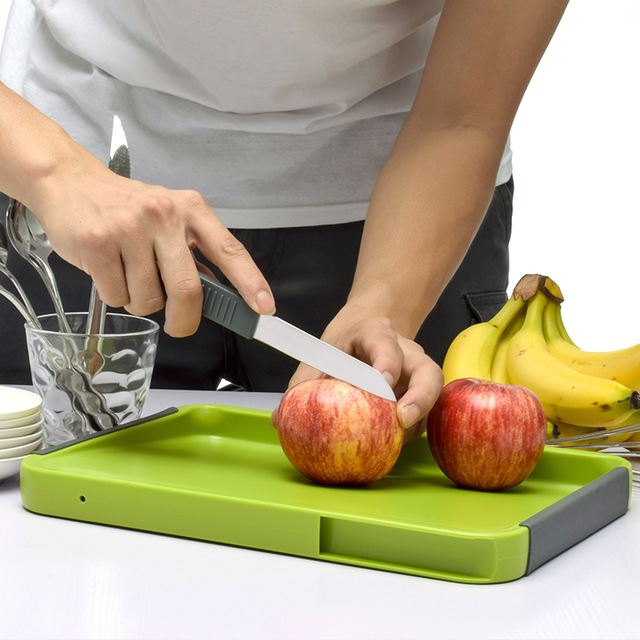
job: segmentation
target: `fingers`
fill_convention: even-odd
[[[334,341],[335,346],[368,363],[379,372],[383,374],[391,386],[395,386],[401,375],[403,356],[398,337],[389,320],[385,318],[378,317],[368,319],[357,323]]]
[[[198,328],[202,309],[202,291],[197,266],[194,261],[192,250],[198,246],[202,253],[222,270],[248,304],[259,313],[275,313],[275,304],[269,285],[243,245],[227,230],[201,196],[194,191],[175,191],[117,177],[110,179],[109,189],[93,196],[93,202],[78,201],[71,211],[67,210],[64,226],[58,233],[60,254],[90,274],[95,282],[100,296],[109,306],[124,307],[134,315],[148,315],[166,306],[164,331],[175,337],[190,335]],[[74,216],[73,210],[84,212]]]
[[[188,213],[184,215],[185,228],[182,234],[164,235],[161,242],[156,241],[155,253],[166,296],[165,331],[175,337],[189,335],[196,330],[200,320],[202,308],[202,290],[198,273],[199,269],[193,258],[191,249],[196,247],[223,272],[251,308],[260,314],[274,314],[275,302],[269,285],[244,246],[226,228],[215,215],[213,211],[198,193],[190,191],[179,192],[184,200],[183,206]]]
[[[318,379],[327,376],[324,373],[310,366],[301,362],[288,384],[288,389],[303,381],[311,379]]]
[[[197,267],[190,249],[197,246],[203,254],[223,272],[251,308],[258,313],[271,314],[275,313],[275,303],[269,285],[244,246],[226,228],[199,194],[191,191],[180,192],[185,201],[184,205],[187,209],[185,231],[178,239],[164,238],[164,242],[157,243],[155,252],[166,295],[165,331],[175,336],[188,335],[194,332],[198,325],[202,309],[202,290]]]
[[[201,218],[198,225],[191,230],[194,242],[208,259],[219,267],[250,307],[255,311],[262,314],[273,314],[275,310],[275,302],[270,287],[243,244],[228,231],[221,221],[211,214]]]
[[[424,418],[404,430],[403,447],[413,442],[419,438],[425,431],[427,426],[427,419],[425,416]]]
[[[369,330],[357,340],[356,355],[366,360],[367,356],[372,366],[389,378],[398,399],[397,405],[398,419],[405,429],[413,428],[414,439],[424,431],[425,425],[420,430],[419,426],[430,410],[438,396],[443,383],[442,371],[434,361],[426,355],[421,347],[413,341],[398,335],[387,321],[376,319],[379,324],[377,332],[369,324]]]
[[[400,382],[400,387],[406,387],[397,404],[398,417],[402,425],[407,428],[419,425],[425,418],[435,402],[443,385],[443,375],[439,366],[424,353],[421,347],[414,342],[401,338],[403,345],[403,370]],[[417,429],[420,435],[426,427],[426,423]]]
[[[165,330],[172,336],[191,335],[197,328],[201,313],[202,295],[198,274],[191,251],[187,244],[182,222],[172,199],[155,191],[145,199],[135,197],[129,202],[105,207],[93,228],[82,241],[87,250],[83,265],[95,281],[100,296],[108,306],[122,306],[131,314],[144,316],[160,310],[167,303]]]
[[[330,341],[337,347],[370,364],[388,378],[398,398],[396,409],[399,421],[405,429],[404,444],[408,444],[418,438],[426,430],[426,416],[437,399],[443,384],[443,375],[440,368],[424,351],[418,344],[397,334],[388,319],[382,318],[370,318],[358,322]],[[306,379],[322,377],[322,373],[305,365],[300,365],[289,383],[289,387]],[[276,427],[277,409],[271,415],[271,423]]]
[[[412,427],[423,419],[434,404],[442,386],[443,378],[441,370],[417,343],[397,334],[387,318],[371,318],[356,324],[336,340],[336,346],[369,363],[377,370],[387,377],[398,398],[398,419],[405,428]]]
[[[132,246],[128,244],[122,247],[121,261],[123,265],[129,301],[124,306],[126,310],[135,315],[145,316],[161,309],[165,302],[165,292],[158,271],[158,264],[155,252],[151,246]]]
[[[84,269],[92,278],[96,285],[99,296],[107,305],[114,307],[124,307],[129,303],[130,299],[128,292],[125,272],[119,251],[115,250],[113,252],[103,253],[96,251],[92,253],[91,259],[85,260]]]
[[[197,329],[201,320],[203,295],[197,269],[193,260],[189,254],[174,261],[159,257],[158,265],[166,294],[164,331],[174,337],[181,337],[192,335]],[[159,249],[158,254],[163,252]]]

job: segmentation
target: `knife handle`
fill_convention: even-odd
[[[203,304],[202,316],[248,339],[253,338],[260,315],[252,310],[244,300],[236,292],[204,274],[200,274],[200,278],[204,297]]]

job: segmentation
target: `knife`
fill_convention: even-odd
[[[114,114],[113,119],[112,135],[110,151],[110,156],[108,168],[118,175],[130,178],[131,173],[129,149],[126,136],[120,118]]]
[[[236,292],[207,276],[200,274],[204,298],[202,315],[207,318],[248,339],[255,339],[268,345],[335,378],[340,379],[364,390],[391,401],[396,401],[395,395],[391,387],[382,374],[372,367],[342,351],[275,316],[262,315],[254,311]]]
[[[113,115],[112,133],[110,151],[110,157],[108,166],[110,170],[119,175],[130,178],[130,159],[128,145],[125,133],[120,119],[117,115]],[[106,305],[98,296],[97,289],[94,282],[92,281],[89,305],[87,316],[86,334],[98,334],[104,332],[106,313]]]

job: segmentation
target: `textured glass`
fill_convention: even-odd
[[[69,334],[57,332],[57,321],[54,315],[40,317],[43,330],[27,326],[26,332],[33,386],[43,399],[45,446],[61,444],[140,417],[149,387],[155,361],[159,326],[147,318],[118,314],[107,314],[104,332],[98,335],[84,334],[87,313],[68,313],[67,317],[73,332]]]

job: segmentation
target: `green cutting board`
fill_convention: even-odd
[[[482,492],[459,488],[443,475],[431,457],[425,436],[404,450],[391,473],[371,486],[330,488],[315,485],[296,471],[283,454],[275,429],[269,424],[269,412],[214,405],[197,405],[170,409],[156,416],[28,456],[22,463],[20,485],[24,508],[41,514],[235,545],[329,561],[467,583],[493,583],[518,579],[628,511],[631,491],[631,466],[627,461],[608,454],[547,448],[532,475],[517,487],[498,492]]]

